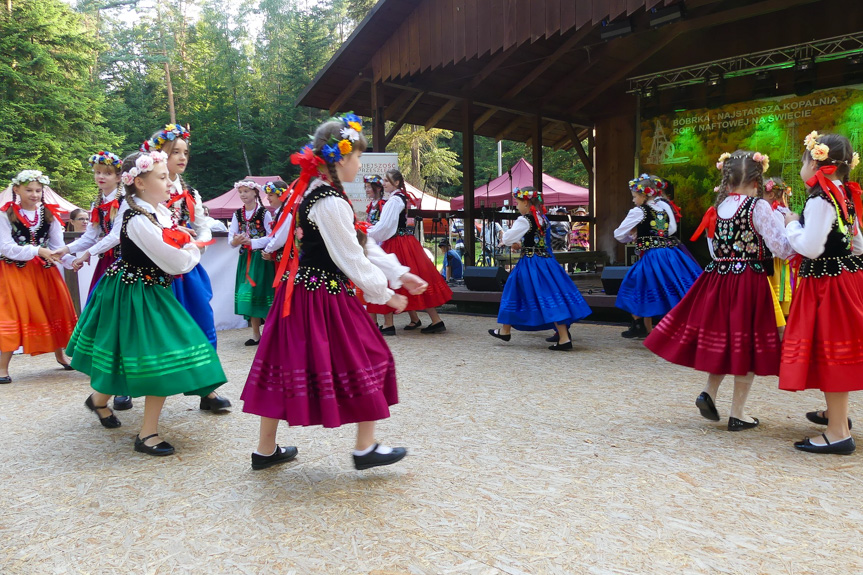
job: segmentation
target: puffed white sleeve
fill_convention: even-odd
[[[392,296],[394,292],[387,287],[388,280],[385,274],[366,257],[357,239],[353,222],[354,216],[350,205],[343,200],[335,197],[324,197],[316,202],[309,212],[309,220],[317,224],[329,254],[338,268],[362,290],[366,301],[373,304],[385,304]]]
[[[405,208],[405,202],[398,196],[392,196],[384,205],[379,221],[372,227],[368,231],[368,235],[374,239],[379,244],[395,235],[398,228],[398,222],[400,214]]]
[[[112,225],[112,229],[110,233],[106,235],[93,246],[87,250],[91,256],[97,256],[119,245],[120,241],[120,236],[124,214],[128,209],[128,203],[124,200],[118,210]]]
[[[787,259],[793,256],[795,252],[789,242],[785,232],[784,226],[780,225],[774,215],[774,211],[770,205],[766,200],[761,199],[756,202],[753,213],[753,221],[755,229],[762,237],[774,256],[783,259]]]
[[[271,239],[268,235],[272,232],[273,220],[271,213],[266,210],[264,217],[264,225],[267,235],[259,238],[253,238],[251,241],[251,248],[254,250],[261,250],[269,245]]]
[[[286,245],[290,228],[292,223],[293,214],[289,213],[281,226],[273,237],[267,237],[268,242],[265,248],[263,248],[265,253],[272,253],[280,249]]]
[[[0,254],[9,259],[20,261],[27,261],[31,260],[38,255],[38,246],[29,245],[20,246],[15,242],[12,236],[12,228],[6,212],[0,212]]]
[[[49,228],[49,234],[47,240],[48,247],[52,250],[57,250],[65,246],[63,235],[64,231],[63,225],[57,218],[53,218]]]
[[[410,268],[401,264],[394,254],[389,254],[383,251],[373,238],[368,237],[365,247],[365,251],[367,258],[385,274],[391,288],[396,289],[402,287],[401,277],[405,274],[410,272]]]
[[[67,245],[70,253],[75,254],[87,250],[98,242],[101,234],[101,229],[98,223],[90,223],[87,227],[82,235]]]
[[[624,220],[614,232],[614,236],[616,240],[622,243],[628,243],[636,239],[635,228],[641,222],[644,217],[644,212],[640,207],[636,206],[630,210]]]
[[[212,232],[207,222],[207,217],[204,212],[202,199],[198,191],[193,189],[192,192],[195,199],[195,206],[194,210],[195,214],[195,221],[193,225],[196,234],[195,241],[202,242],[209,242],[212,238]]]
[[[238,249],[239,245],[234,246],[232,242],[235,235],[239,233],[238,223],[236,213],[234,213],[231,220],[228,231],[228,241],[232,248]]]
[[[522,215],[517,218],[506,232],[504,232],[501,242],[505,245],[509,246],[514,243],[519,242],[530,229],[530,224],[525,216]]]
[[[787,238],[793,250],[805,257],[812,259],[819,257],[824,251],[829,233],[837,217],[832,203],[820,197],[808,199],[803,210],[805,226],[798,221],[789,222],[786,228]]]
[[[201,255],[200,250],[192,242],[181,248],[176,248],[164,242],[162,236],[162,230],[154,225],[147,218],[139,216],[131,219],[127,225],[127,232],[129,239],[135,243],[157,266],[167,273],[173,275],[181,275],[189,272],[199,263]]]

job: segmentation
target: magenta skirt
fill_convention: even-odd
[[[244,402],[243,411],[264,417],[285,420],[292,426],[320,425],[332,428],[351,423],[379,420],[389,417],[389,406],[398,403],[396,375],[393,357],[383,337],[357,299],[342,287],[338,295],[332,295],[323,287],[311,289],[298,282],[293,289],[290,316],[282,317],[286,285],[283,281],[277,289],[251,369],[241,397]]]
[[[108,267],[116,260],[113,249],[102,254],[102,257],[98,258],[88,293],[88,299],[92,294],[99,281],[103,276]]]

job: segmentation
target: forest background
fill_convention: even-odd
[[[86,158],[103,148],[123,156],[137,150],[142,141],[173,118],[192,131],[192,157],[186,176],[206,200],[224,193],[246,174],[292,176],[296,171],[288,157],[308,141],[308,134],[329,115],[324,111],[295,106],[298,95],[349,36],[376,2],[370,0],[4,0],[0,6],[0,178],[9,179],[22,169],[41,169],[52,178],[52,187],[77,205],[88,207],[96,190]],[[461,194],[461,133],[404,125],[386,150],[399,153],[402,170],[413,185],[448,197]],[[586,187],[587,174],[574,152],[544,148],[544,172]],[[476,185],[497,176],[497,145],[492,139],[476,137]],[[503,141],[503,170],[522,157],[531,158],[531,149],[522,143]]]

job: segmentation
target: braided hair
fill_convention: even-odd
[[[838,134],[824,134],[817,139],[818,143],[826,145],[829,149],[828,156],[826,159],[819,161],[813,159],[809,150],[804,151],[803,158],[803,163],[815,161],[819,169],[824,166],[835,165],[836,169],[834,176],[845,184],[848,183],[851,169],[850,165],[853,159],[853,149],[849,139]],[[817,194],[822,188],[817,184],[810,190],[810,194]]]
[[[404,177],[402,173],[397,169],[391,169],[386,172],[386,177],[391,183],[395,184],[397,188],[407,194],[407,190]]]
[[[17,196],[15,190],[15,186],[11,186],[11,199],[10,206],[6,212],[10,222],[13,224],[19,222],[14,209],[12,208],[16,202]]]
[[[125,200],[129,208],[133,211],[141,214],[148,218],[152,223],[161,229],[163,227],[158,221],[152,213],[142,208],[135,200],[137,192],[134,182],[130,185],[124,185],[125,193]],[[136,160],[141,156],[146,154],[143,152],[134,152],[125,158],[122,165],[121,172],[127,172],[136,166]]]
[[[741,150],[737,150],[724,160],[722,168],[722,178],[719,186],[716,200],[714,205],[718,208],[721,203],[727,198],[731,190],[752,182],[756,182],[758,187],[756,197],[763,198],[764,190],[763,165],[753,159],[754,152]]]

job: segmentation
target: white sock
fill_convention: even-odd
[[[363,456],[368,454],[374,451],[382,455],[386,455],[392,452],[392,448],[383,445],[377,444],[373,444],[373,445],[364,450],[354,450],[353,454],[357,456]]]
[[[270,454],[263,454],[256,450],[254,453],[260,456],[267,457],[273,456],[279,450],[279,446],[277,445],[273,452]]]

